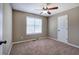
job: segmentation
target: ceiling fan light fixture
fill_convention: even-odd
[[[48,11],[43,11],[44,14],[48,13],[46,12]]]
[[[47,10],[48,8],[49,7],[45,6],[44,5],[43,10]]]
[[[45,11],[43,11],[39,14],[47,14],[47,13],[46,9]]]
[[[43,11],[39,14],[49,14],[50,16],[51,12],[46,10],[44,11]]]

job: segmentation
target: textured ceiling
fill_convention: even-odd
[[[44,4],[42,3],[12,3],[11,5],[13,9],[26,12],[40,15],[45,16],[50,16],[55,14],[58,13],[71,9],[79,6],[79,4],[77,3],[52,3],[53,7],[55,5],[59,7],[57,10],[53,10],[51,11],[51,15],[45,14],[41,14],[39,13],[43,10],[41,10]]]

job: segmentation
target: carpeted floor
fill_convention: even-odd
[[[75,48],[73,47],[60,42],[54,41],[56,40],[48,39],[42,39],[40,40],[32,41],[23,43],[15,44],[13,46],[10,54],[13,55],[78,55],[79,53],[79,49],[77,48]]]

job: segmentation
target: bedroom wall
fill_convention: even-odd
[[[47,36],[47,18],[42,16],[37,15],[24,12],[15,10],[13,10],[13,42],[16,42],[26,40],[32,38],[44,37]],[[26,17],[29,16],[33,16],[42,18],[43,24],[42,22],[43,26],[42,24],[42,29],[43,33],[42,34],[28,35],[26,33]]]
[[[69,36],[68,42],[76,45],[79,45],[79,7],[77,7],[60,13],[54,15],[50,17],[49,18],[48,20],[49,24],[48,22],[49,26],[49,31],[48,29],[49,36],[57,39],[57,19],[58,17],[66,14],[67,15],[68,15],[69,20],[68,18],[69,23],[68,21],[69,25],[68,23],[69,29],[68,30],[69,34],[68,32]]]

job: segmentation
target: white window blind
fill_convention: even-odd
[[[40,18],[28,16],[26,19],[27,20],[26,23],[27,27],[26,28],[26,33],[29,34],[37,34],[42,33],[42,19]]]

